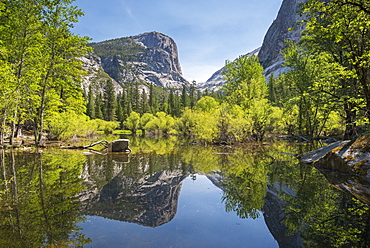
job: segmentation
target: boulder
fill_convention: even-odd
[[[356,174],[370,178],[370,135],[365,135],[360,137],[354,141],[338,141],[313,151],[305,153],[299,156],[299,159],[303,162],[321,166],[329,169],[333,169],[350,172]]]
[[[339,141],[328,145],[314,151],[303,154],[297,157],[303,162],[311,164],[317,168],[334,187],[341,190],[349,192],[364,203],[370,204],[370,135],[366,135],[361,137],[360,137],[354,141]]]
[[[111,151],[114,152],[129,152],[131,151],[129,147],[129,140],[127,139],[118,139],[120,140],[116,140],[111,143]]]

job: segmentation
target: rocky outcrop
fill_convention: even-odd
[[[282,54],[281,56],[281,51],[286,47],[285,40],[291,40],[295,42],[299,41],[301,36],[300,34],[304,27],[303,25],[299,26],[298,27],[297,22],[303,20],[304,17],[296,13],[300,10],[299,5],[309,0],[283,0],[282,4],[278,13],[277,17],[272,24],[265,35],[263,43],[261,49],[259,53],[259,57],[262,65],[265,69],[265,75],[269,75],[273,72],[275,76],[283,72],[288,69],[282,67],[284,59]],[[289,30],[293,27],[293,31]]]
[[[122,91],[122,87],[104,71],[100,57],[93,53],[90,53],[84,57],[80,58],[80,59],[83,63],[83,69],[88,73],[82,79],[82,87],[87,93],[91,84],[95,90],[96,89],[101,92],[106,84],[107,81],[110,80],[112,81],[114,86],[117,93]]]
[[[365,135],[354,141],[339,141],[311,152],[309,152],[299,156],[302,162],[313,164],[328,180],[332,184],[337,188],[350,193],[365,203],[370,204],[370,135]]]
[[[101,60],[102,67],[107,74],[121,85],[130,82],[138,82],[141,84],[152,84],[165,87],[182,87],[183,84],[187,84],[186,79],[182,76],[182,72],[178,56],[178,51],[177,46],[173,39],[157,32],[150,32],[135,36],[110,40],[102,42],[90,44]]]

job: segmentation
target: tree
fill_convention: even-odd
[[[290,41],[287,48],[283,52],[285,60],[284,66],[290,67],[290,71],[287,72],[278,80],[283,81],[278,85],[284,85],[290,89],[290,97],[284,100],[290,104],[285,104],[286,108],[293,109],[295,104],[298,108],[297,118],[298,130],[301,134],[309,135],[311,138],[320,134],[325,127],[330,114],[336,109],[342,108],[328,93],[335,95],[338,91],[338,87],[337,82],[339,78],[338,74],[341,70],[341,67],[334,63],[326,53],[313,53],[309,50]]]
[[[104,116],[104,119],[107,121],[115,121],[116,119],[116,112],[117,104],[115,95],[115,91],[114,87],[113,82],[112,80],[108,80],[104,88],[103,99],[104,107],[105,111],[103,112]]]
[[[149,93],[149,99],[150,113],[156,113],[158,109],[158,99],[156,93],[155,95],[154,86],[153,84],[150,84]]]
[[[188,95],[187,90],[185,85],[183,85],[181,96],[182,109],[183,108],[188,107],[190,104],[190,100]]]
[[[370,59],[370,41],[368,38],[370,35],[370,30],[369,13],[365,11],[369,6],[369,1],[359,1],[355,0],[322,2],[317,0],[312,0],[303,5],[303,12],[307,14],[306,28],[303,34],[302,42],[313,51],[324,52],[330,54],[335,62],[342,66],[346,70],[342,70],[342,77],[338,85],[341,90],[339,95],[332,95],[333,98],[337,98],[342,102],[346,116],[347,128],[346,132],[349,136],[354,134],[353,130],[355,126],[355,122],[358,118],[358,112],[361,111],[366,119],[370,121],[370,86],[369,81]]]
[[[86,113],[91,119],[95,119],[96,118],[95,105],[95,94],[94,94],[92,85],[90,84],[87,98],[87,108]]]
[[[70,30],[77,18],[83,14],[81,10],[71,6],[72,0],[59,1],[45,0],[38,0],[34,1],[28,0],[5,1],[6,8],[5,15],[0,18],[1,33],[0,38],[8,52],[7,61],[12,64],[14,74],[17,79],[17,91],[18,97],[22,96],[22,101],[14,107],[13,124],[21,116],[25,116],[28,120],[32,120],[37,145],[41,144],[45,119],[55,111],[73,110],[81,113],[85,111],[80,83],[82,73],[82,63],[78,58],[84,56],[89,49],[87,45],[88,39],[72,34]]]
[[[132,111],[128,117],[125,122],[125,125],[129,131],[130,130],[133,134],[137,134],[136,133],[139,128],[140,120],[140,114],[134,111]]]
[[[148,102],[148,98],[147,94],[143,88],[141,95],[141,104],[140,113],[142,114],[150,112],[150,107]]]
[[[252,99],[261,99],[265,97],[267,93],[267,89],[264,76],[262,75],[264,68],[259,64],[259,60],[257,56],[241,56],[233,62],[227,61],[223,74],[224,78],[227,82],[222,88],[222,90],[226,97],[226,101],[232,104],[236,104],[241,106],[244,108],[248,108]]]

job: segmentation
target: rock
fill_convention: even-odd
[[[354,141],[338,141],[313,151],[305,153],[299,156],[300,160],[305,163],[308,163],[331,169],[350,172],[351,173],[366,176],[370,179],[370,135],[366,135],[361,137]]]
[[[137,82],[142,83],[142,81],[147,83],[165,87],[174,87],[179,88],[188,83],[183,76],[178,56],[178,51],[177,46],[173,39],[167,36],[157,32],[149,32],[135,36],[122,38],[95,43],[90,44],[101,61],[102,67],[107,74],[121,85],[128,82]]]
[[[111,148],[112,152],[129,152],[131,151],[129,147],[129,140],[127,139],[118,139],[120,140],[116,140],[111,143]]]
[[[287,68],[282,67],[284,60],[283,56],[281,52],[286,46],[285,41],[290,40],[297,43],[300,40],[301,36],[300,34],[304,27],[303,25],[299,26],[298,27],[297,22],[302,20],[305,18],[296,12],[300,11],[299,5],[309,0],[283,0],[282,4],[278,13],[277,17],[269,28],[264,38],[263,43],[261,49],[259,53],[259,57],[262,65],[265,69],[265,75],[269,76],[272,72],[276,76],[283,72],[287,70]],[[294,31],[289,31],[292,27]]]
[[[349,143],[351,141],[340,141],[336,142],[320,148],[316,150],[309,152],[303,154],[298,156],[298,157],[301,161],[305,163],[312,164],[317,162],[321,159],[328,155],[330,153],[339,149],[342,149],[345,145]]]
[[[326,178],[332,185],[338,189],[349,192],[358,199],[365,203],[370,204],[370,135],[365,135],[354,141],[339,141],[326,146],[314,151],[301,155],[301,161],[308,163],[312,163]]]

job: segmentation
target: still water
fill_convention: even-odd
[[[206,147],[194,144],[190,145],[173,137],[169,139],[144,139],[132,140],[131,146],[133,153],[128,156],[121,154],[101,154],[55,149],[48,149],[41,152],[0,151],[0,247],[370,247],[370,213],[367,192],[369,183],[366,179],[345,175],[326,174],[309,165],[301,164],[296,158],[281,153],[301,153],[313,147],[285,143],[263,144],[252,144],[242,147]]]

